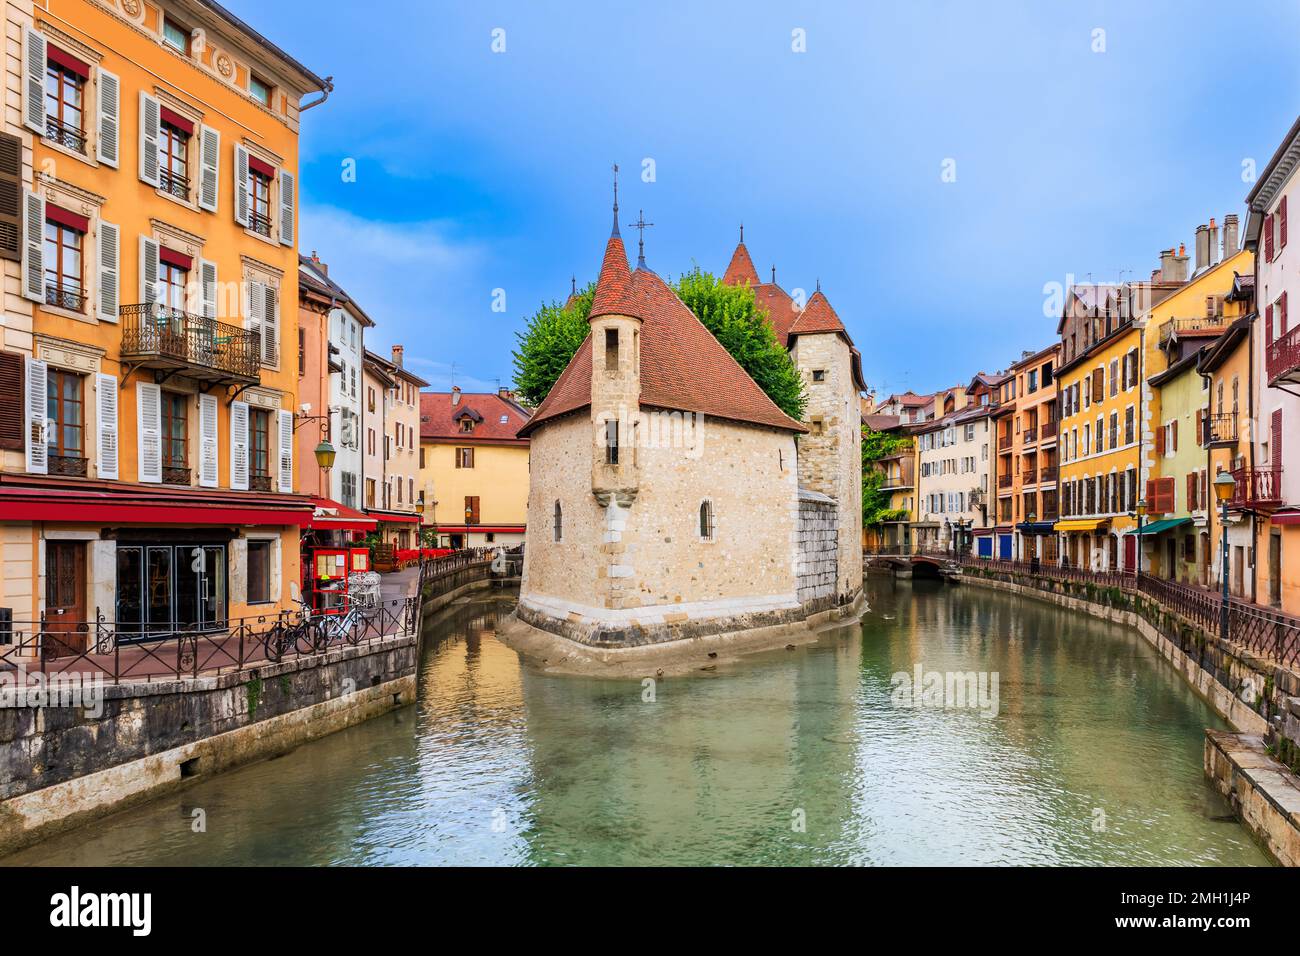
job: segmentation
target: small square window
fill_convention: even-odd
[[[255,76],[250,76],[250,92],[253,97],[267,107],[271,105],[272,88],[269,84]]]
[[[190,33],[170,19],[164,19],[163,28],[163,38],[166,43],[185,55],[190,55]]]
[[[813,371],[813,381],[820,382],[825,380],[825,369],[817,369]]]

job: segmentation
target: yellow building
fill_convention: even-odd
[[[75,635],[78,623],[101,615],[124,630],[220,629],[228,619],[287,607],[298,572],[299,527],[311,519],[310,503],[295,493],[294,415],[298,368],[296,349],[298,132],[301,111],[322,101],[331,86],[216,4],[193,0],[104,4],[87,0],[51,0],[16,31],[10,14],[11,48],[21,33],[20,90],[12,91],[0,153],[0,177],[21,194],[20,269],[9,268],[0,392],[22,418],[0,424],[5,452],[0,490],[6,564],[4,601],[18,621],[44,616]]]
[[[436,534],[439,547],[479,547],[495,544],[515,545],[524,541],[529,487],[529,441],[517,435],[531,415],[506,388],[496,393],[464,393],[454,386],[450,393],[422,392],[420,396],[420,493],[425,501],[424,520],[426,531]]]
[[[1153,273],[1151,283],[1075,285],[1068,293],[1058,329],[1061,339],[1060,365],[1056,374],[1059,401],[1060,519],[1054,529],[1060,534],[1059,553],[1063,563],[1096,571],[1129,570],[1136,565],[1136,538],[1126,535],[1136,525],[1136,505],[1141,495],[1141,450],[1149,424],[1144,418],[1143,365],[1145,318],[1149,309],[1185,283],[1187,256],[1171,249],[1163,252],[1161,269]]]
[[[1142,530],[1143,569],[1180,582],[1209,585],[1216,552],[1209,528],[1213,448],[1235,445],[1237,432],[1228,412],[1216,411],[1207,421],[1215,391],[1197,369],[1201,352],[1253,307],[1252,296],[1240,284],[1241,277],[1254,275],[1253,254],[1238,248],[1238,217],[1225,216],[1222,242],[1215,219],[1196,230],[1194,270],[1188,283],[1153,306],[1145,320],[1143,368],[1146,384],[1144,418],[1153,434],[1142,446],[1143,496],[1147,503],[1147,519]],[[1235,389],[1244,404],[1248,382],[1239,380]],[[1206,438],[1216,434],[1213,444]]]

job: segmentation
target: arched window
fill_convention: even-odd
[[[563,538],[563,525],[562,508],[560,503],[557,499],[554,505],[553,525],[554,523],[554,538],[555,542],[561,542]]]
[[[712,503],[707,499],[701,503],[699,510],[699,533],[701,538],[705,540],[712,540],[714,533],[714,516]]]

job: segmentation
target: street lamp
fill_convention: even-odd
[[[1142,532],[1145,516],[1148,510],[1148,501],[1144,498],[1140,498],[1136,504],[1137,525],[1136,556],[1136,572],[1140,577],[1141,573],[1142,553],[1143,549]]]
[[[1220,629],[1220,634],[1223,641],[1227,641],[1229,624],[1228,533],[1228,503],[1234,496],[1236,481],[1228,471],[1221,471],[1213,483],[1215,494],[1221,505],[1222,542],[1221,555],[1221,579],[1222,583]]]
[[[425,498],[422,492],[413,506],[417,514],[423,515],[425,511]]]
[[[319,467],[323,469],[330,469],[334,463],[336,456],[336,448],[329,442],[328,438],[323,438],[314,451],[314,454]]]
[[[1028,533],[1031,549],[1030,562],[1032,570],[1037,570],[1039,560],[1037,535],[1035,530],[1031,528]],[[1036,523],[1037,516],[1036,512],[1031,509],[1026,514],[1026,523],[1031,526]],[[1021,538],[1023,542],[1027,536],[1022,532]]]

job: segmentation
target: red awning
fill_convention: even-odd
[[[273,503],[265,497],[240,493],[201,494],[135,485],[124,485],[121,489],[46,487],[31,485],[0,485],[0,521],[37,521],[90,522],[110,524],[304,526],[312,513],[302,506],[303,498]]]
[[[194,134],[194,122],[164,106],[160,108],[160,116],[161,120],[189,135]]]
[[[525,525],[475,525],[467,526],[463,524],[453,525],[440,523],[436,525],[436,530],[441,533],[525,533]]]
[[[276,175],[275,168],[256,157],[250,155],[249,160],[249,165],[250,169],[268,178],[274,179]]]
[[[377,529],[378,521],[357,510],[350,508],[330,499],[322,498],[313,498],[314,512],[306,527],[318,530],[349,530],[372,531]]]
[[[87,233],[89,229],[89,219],[86,217],[51,203],[46,203],[46,219],[83,233]]]
[[[193,265],[193,258],[165,247],[160,246],[159,251],[159,258],[161,262],[169,264],[188,271],[192,269]]]
[[[1276,511],[1271,517],[1271,523],[1277,525],[1300,525],[1300,510]]]
[[[415,513],[386,511],[371,509],[367,509],[366,513],[382,523],[421,523],[421,516]]]
[[[90,79],[90,67],[86,62],[50,44],[47,48],[47,60],[76,74],[84,80]]]

